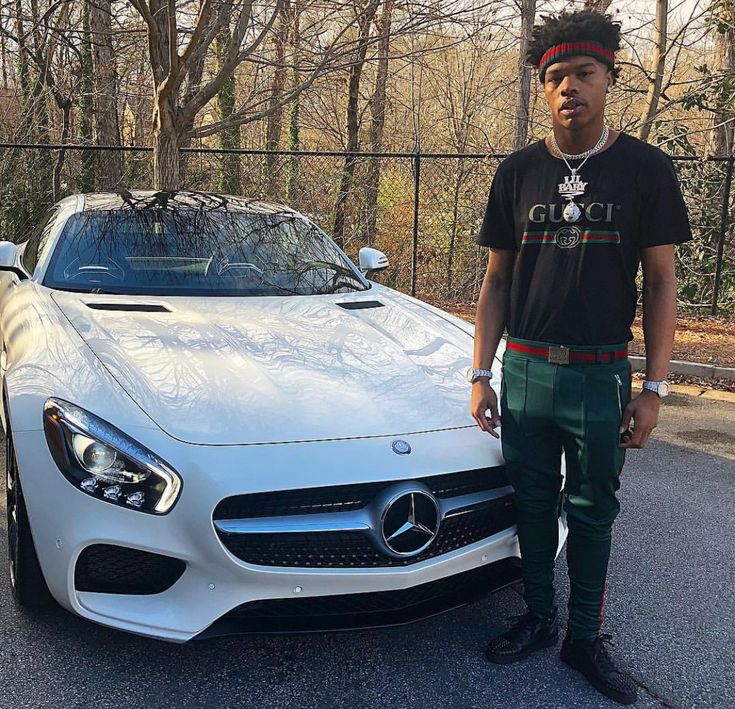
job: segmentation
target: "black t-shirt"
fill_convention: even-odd
[[[580,171],[581,180],[586,184],[584,194],[573,199],[581,211],[576,222],[564,220],[565,197],[558,190],[570,173],[564,162],[551,155],[542,140],[509,156],[500,164],[493,181],[483,223],[476,242],[495,249],[518,251],[514,267],[507,326],[509,336],[557,344],[602,345],[629,341],[637,302],[636,277],[640,261],[639,250],[658,245],[682,243],[692,238],[686,209],[671,161],[660,149],[622,133],[610,148],[589,158]],[[577,167],[581,161],[572,161],[572,167]]]

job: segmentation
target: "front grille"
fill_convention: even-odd
[[[487,565],[406,589],[387,591],[324,596],[262,600],[244,604],[222,617],[200,635],[198,639],[241,633],[332,631],[407,624],[459,607],[520,580],[520,568],[517,559],[505,559]]]
[[[270,517],[316,513],[349,511],[359,509],[367,505],[379,492],[390,484],[382,481],[376,482],[250,494],[230,497],[223,500],[216,507],[213,516],[214,520]],[[436,497],[443,499],[501,487],[509,485],[504,466],[499,466],[419,478],[415,481],[426,484]]]
[[[86,547],[78,558],[75,569],[75,588],[79,591],[138,595],[159,593],[168,589],[182,576],[186,566],[183,561],[171,557],[115,545],[97,544]]]
[[[511,526],[516,522],[511,498],[503,497],[483,504],[463,513],[444,519],[436,538],[426,550],[417,556],[406,558],[395,558],[387,556],[375,547],[367,536],[360,532],[348,532],[227,534],[219,533],[220,538],[229,551],[245,562],[259,565],[280,567],[339,568],[392,567],[414,564],[463,547],[481,540]]]

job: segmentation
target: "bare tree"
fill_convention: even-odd
[[[721,74],[721,87],[717,97],[713,131],[712,153],[716,155],[732,155],[734,150],[735,118],[735,0],[720,0],[713,3],[715,26],[715,67],[717,72]]]
[[[239,194],[241,187],[241,171],[240,156],[236,153],[225,153],[221,159],[221,172],[219,180],[219,187],[223,192],[231,194]],[[217,113],[219,120],[225,120],[231,116],[235,109],[237,101],[237,82],[234,73],[224,82],[217,96]],[[219,134],[219,146],[224,149],[235,149],[240,148],[240,125],[232,125],[222,130]],[[230,34],[228,28],[223,28],[216,42],[217,61],[221,64],[224,60],[229,50]]]
[[[19,69],[19,81],[23,98],[25,115],[31,121],[30,130],[37,135],[36,140],[41,144],[50,142],[51,130],[51,118],[47,101],[49,94],[62,114],[62,123],[59,142],[66,144],[69,138],[73,95],[77,88],[76,82],[65,85],[58,81],[54,66],[61,40],[65,38],[70,26],[70,0],[60,0],[41,13],[39,9],[38,0],[30,0],[27,13],[21,0],[15,0],[16,22],[16,36],[11,35],[4,27],[0,30],[14,41],[18,47]],[[57,155],[56,163],[52,167],[50,151],[41,151],[38,156],[30,161],[29,170],[35,180],[39,180],[39,187],[42,192],[50,191],[54,198],[58,198],[60,191],[60,175],[67,151],[63,147]],[[51,181],[50,188],[46,181],[48,175]]]
[[[515,122],[515,142],[514,146],[516,150],[525,147],[528,137],[530,90],[532,75],[532,68],[527,64],[526,57],[536,13],[536,0],[521,0],[521,33],[519,47],[518,72],[518,91]]]
[[[89,26],[92,44],[96,104],[95,111],[95,118],[97,142],[102,145],[120,146],[120,133],[118,113],[117,68],[112,42],[112,0],[91,0],[89,11]],[[123,170],[122,152],[118,151],[105,151],[97,156],[98,173],[97,177],[98,189],[113,189],[119,186],[122,180]]]
[[[346,150],[350,153],[356,153],[359,149],[359,109],[360,83],[368,46],[368,41],[372,23],[378,7],[380,0],[356,0],[355,9],[359,34],[358,43],[349,73],[347,107],[346,111],[347,139]],[[347,199],[352,186],[357,158],[354,154],[348,154],[345,158],[339,189],[335,203],[334,214],[333,237],[340,246],[344,248],[345,215]]]
[[[386,97],[388,77],[392,16],[395,0],[383,0],[381,12],[375,18],[376,30],[379,36],[378,46],[378,63],[373,94],[370,102],[371,120],[368,138],[369,150],[379,154],[383,148],[383,138],[386,115]],[[369,243],[375,235],[377,218],[377,206],[380,177],[380,159],[374,158],[368,162],[365,180],[365,206],[366,218],[364,222],[363,238]]]
[[[641,117],[641,123],[638,130],[638,139],[647,140],[649,136],[660,98],[665,66],[667,45],[668,7],[668,0],[656,0],[655,43],[651,58],[651,69],[648,80],[648,91],[644,110]]]
[[[281,93],[275,102],[270,95],[264,96],[257,86],[229,116],[194,127],[195,118],[217,94],[230,76],[246,61],[255,68],[256,76],[267,66],[274,64],[263,52],[264,45],[284,7],[284,0],[257,4],[252,0],[229,2],[222,0],[201,0],[196,17],[192,18],[191,3],[181,0],[128,0],[144,20],[147,29],[148,49],[154,85],[153,134],[154,160],[154,185],[160,189],[179,189],[182,179],[178,154],[184,140],[215,135],[225,128],[261,120],[280,108],[309,86],[337,60],[352,51],[353,43],[344,37],[354,22],[354,18],[346,22],[340,14],[325,20],[323,6],[317,22],[312,22],[310,61],[299,85]],[[182,97],[182,86],[185,80],[205,58],[213,41],[228,24],[227,17],[232,18],[228,53],[190,97]],[[182,35],[189,38],[185,44],[181,39]]]
[[[93,118],[94,114],[94,76],[90,22],[90,0],[82,0],[81,9],[81,19],[82,29],[79,49],[80,55],[80,66],[78,134],[79,143],[86,146],[91,146],[94,142]],[[95,189],[96,156],[93,150],[83,150],[80,157],[81,167],[77,181],[77,188],[82,192],[89,192]]]
[[[595,10],[599,12],[606,13],[611,3],[611,0],[585,0],[584,5],[585,9],[590,9]]]
[[[300,83],[299,59],[301,42],[300,33],[301,15],[303,7],[303,0],[293,0],[291,8],[291,16],[288,23],[291,29],[289,40],[291,45],[292,62],[290,69],[290,87],[297,87]],[[293,97],[289,107],[288,144],[288,151],[297,151],[300,146],[300,106],[301,96],[298,94]],[[297,158],[290,154],[287,165],[287,185],[286,198],[290,200],[295,199],[297,195]]]
[[[280,100],[285,88],[287,78],[286,51],[291,13],[290,0],[285,0],[279,14],[276,30],[273,34],[273,43],[275,56],[271,86],[270,103],[272,110],[266,118],[266,127],[265,146],[267,150],[274,151],[281,147],[281,138],[283,119],[283,105]],[[266,189],[269,196],[274,196],[279,192],[278,187],[276,163],[276,156],[270,153],[265,155],[264,164]]]

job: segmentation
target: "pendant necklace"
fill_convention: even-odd
[[[552,145],[557,154],[563,159],[571,174],[564,177],[564,182],[558,185],[558,191],[567,201],[562,214],[565,221],[572,223],[578,221],[583,215],[579,205],[574,202],[574,198],[583,195],[588,183],[582,181],[579,171],[590,157],[600,151],[607,142],[609,135],[609,128],[605,125],[598,141],[591,149],[579,154],[566,154],[559,148],[553,129],[551,135]],[[577,168],[572,168],[568,161],[581,159],[582,163]]]

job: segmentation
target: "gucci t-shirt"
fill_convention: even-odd
[[[686,209],[671,160],[659,149],[622,132],[610,148],[589,158],[574,177],[563,161],[550,154],[543,140],[512,154],[500,164],[494,178],[485,215],[476,243],[496,249],[516,251],[507,324],[509,336],[555,344],[603,345],[630,341],[637,299],[636,278],[640,261],[640,250],[658,245],[682,243],[692,238]],[[574,169],[581,161],[569,161]]]

